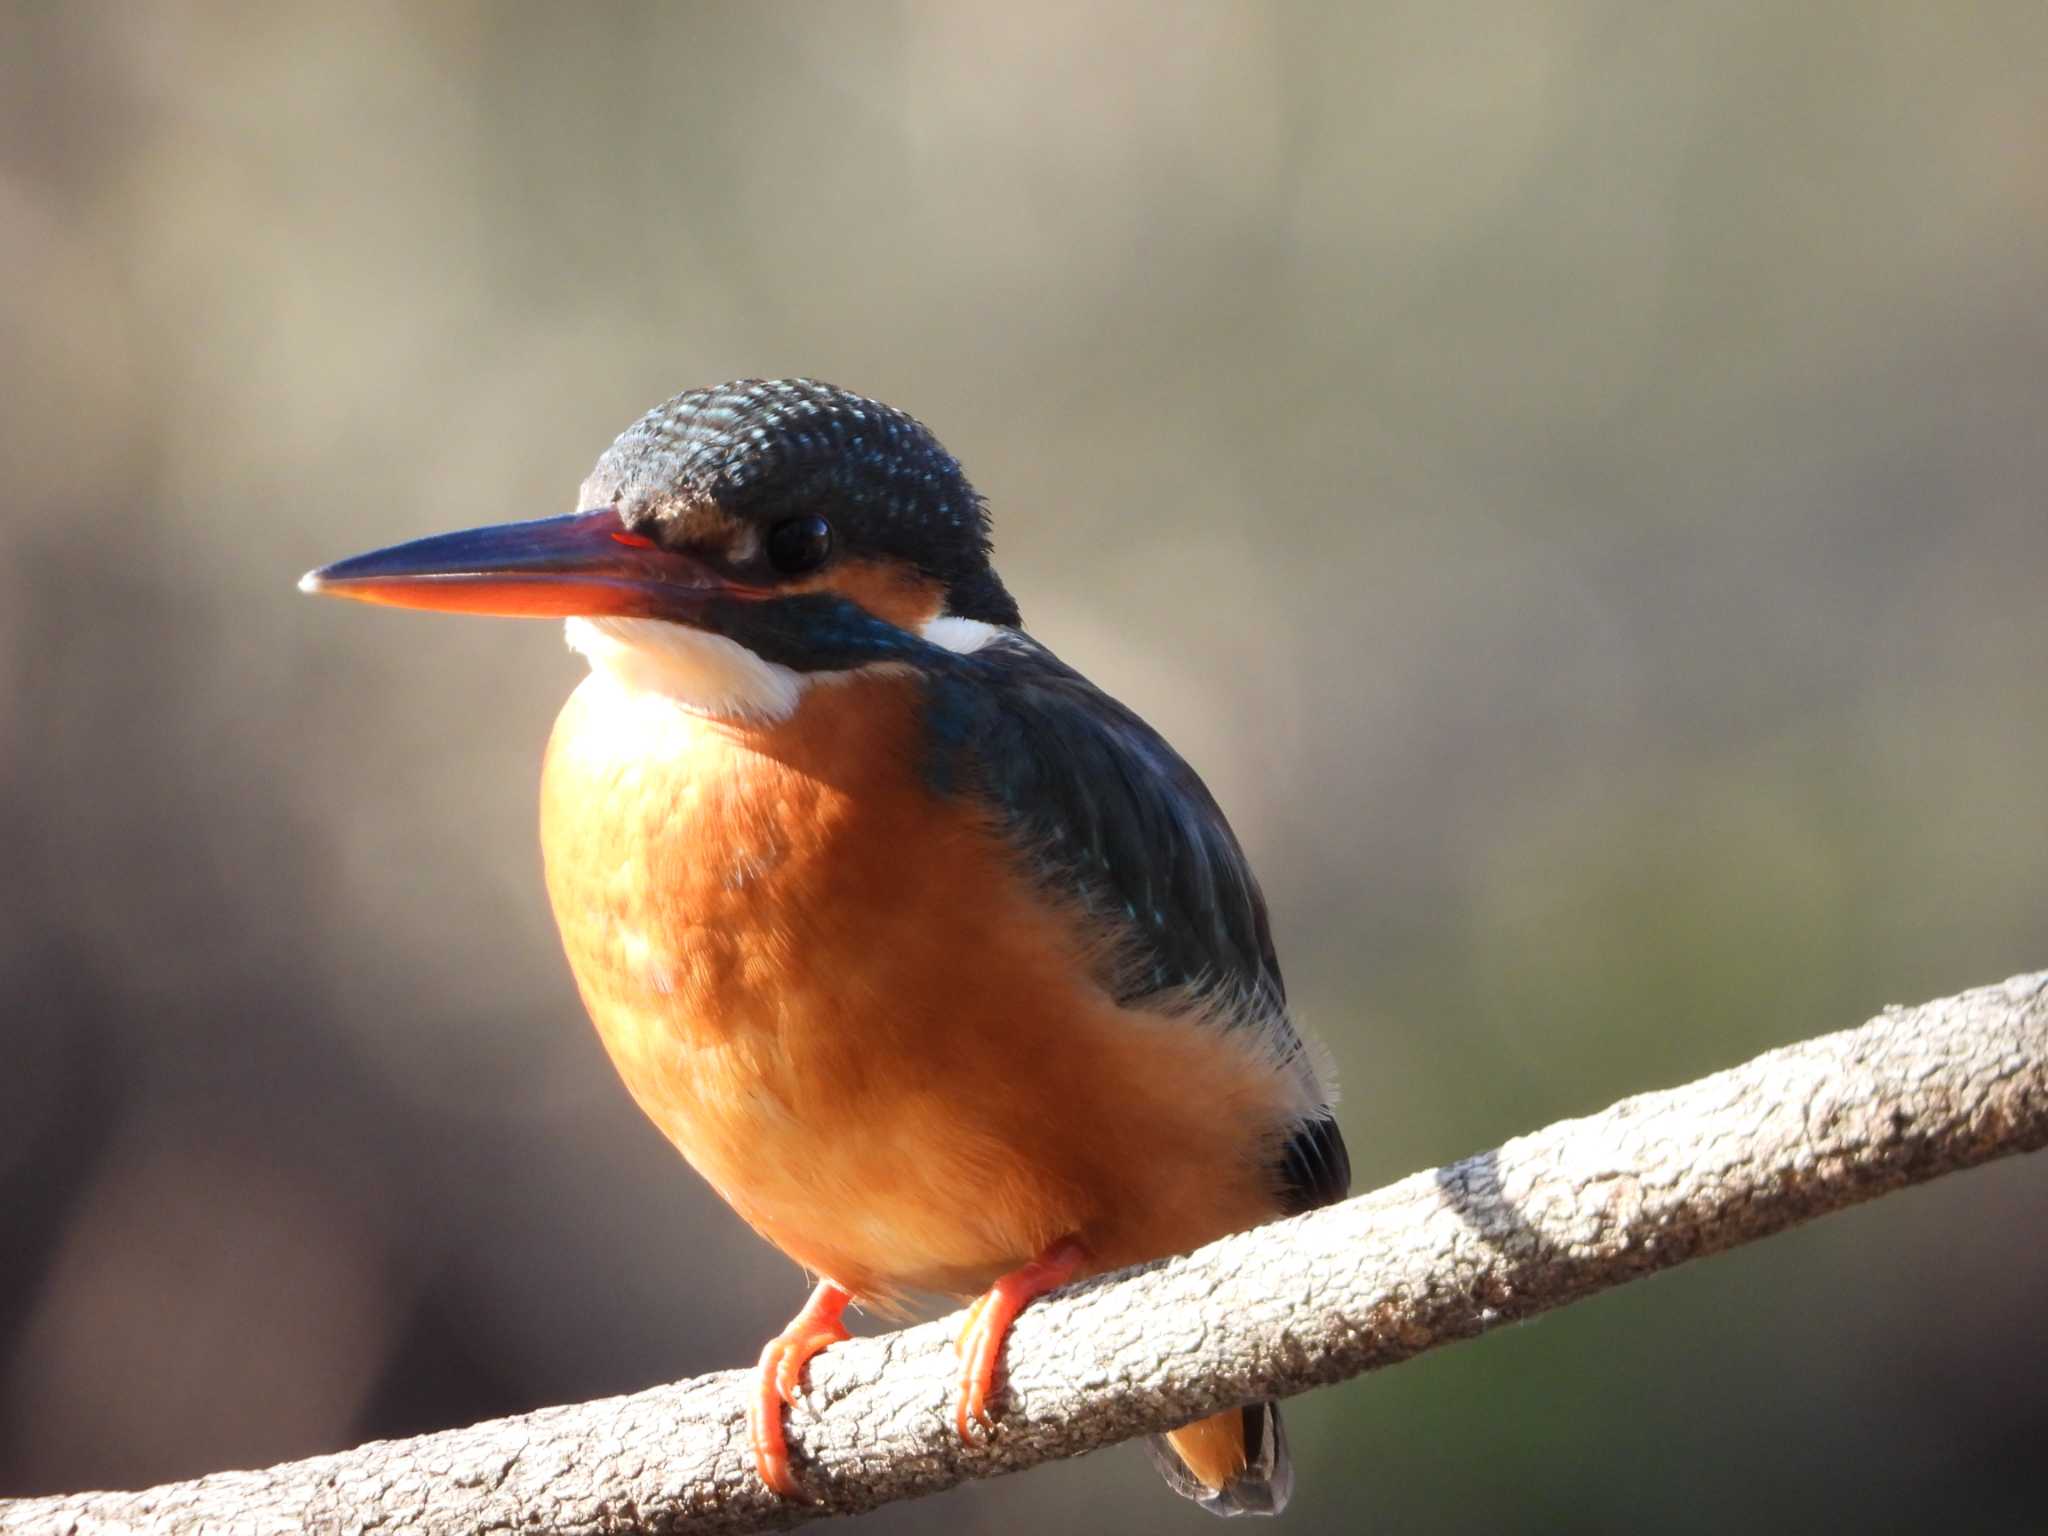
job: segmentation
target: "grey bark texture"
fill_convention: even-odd
[[[729,1371],[651,1390],[248,1472],[226,1472],[139,1492],[91,1493],[0,1502],[0,1533],[376,1531],[382,1533],[752,1531],[873,1507],[1176,1426],[1224,1407],[1324,1386],[1941,1174],[2048,1145],[2048,972],[1883,1015],[1860,1028],[1795,1044],[1677,1089],[1642,1095],[1298,1219],[1232,1237],[1190,1255],[1081,1285],[1028,1308],[1010,1339],[996,1435],[969,1448],[955,1438],[950,1411],[953,1319],[835,1347],[812,1363],[807,1399],[790,1414],[790,1436],[812,1504],[782,1504],[755,1481],[745,1440],[746,1372]]]

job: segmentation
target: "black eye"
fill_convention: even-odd
[[[776,524],[767,534],[765,547],[768,560],[777,571],[787,575],[797,575],[816,569],[829,557],[832,549],[832,527],[825,518],[815,515],[792,517]]]

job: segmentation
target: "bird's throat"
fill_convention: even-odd
[[[577,617],[565,621],[567,645],[587,658],[593,673],[631,692],[663,695],[695,713],[740,723],[773,724],[785,720],[797,709],[809,680],[804,674],[765,659],[727,637],[664,620],[614,617]]]
[[[632,692],[661,695],[700,715],[746,725],[774,725],[791,718],[812,684],[845,679],[851,672],[805,673],[766,659],[727,636],[660,619],[592,616],[567,619],[564,630],[568,646],[587,658],[593,673]],[[919,636],[939,649],[965,655],[977,652],[1007,631],[979,621],[940,614],[917,628]]]

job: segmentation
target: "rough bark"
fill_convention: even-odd
[[[1313,1214],[1219,1242],[1195,1254],[1091,1282],[1031,1307],[1012,1334],[999,1431],[990,1442],[963,1448],[950,1428],[951,1321],[838,1346],[812,1364],[808,1400],[790,1415],[800,1474],[816,1503],[780,1504],[754,1480],[744,1438],[744,1373],[730,1371],[652,1390],[249,1472],[228,1472],[136,1493],[91,1493],[0,1503],[0,1532],[376,1530],[382,1532],[750,1531],[879,1505],[1171,1427],[1226,1406],[1332,1383],[1950,1171],[2048,1145],[2048,972],[1881,1016],[1862,1027],[1781,1049],[1681,1088],[1642,1095]]]

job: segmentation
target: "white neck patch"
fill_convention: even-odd
[[[958,654],[972,654],[988,644],[1002,632],[998,627],[981,621],[942,614],[927,622],[920,630],[921,637],[935,645]]]
[[[664,620],[626,617],[571,617],[564,625],[568,646],[585,657],[594,673],[603,675],[630,691],[664,694],[694,712],[716,718],[761,724],[778,723],[795,712],[807,687],[851,675],[843,672],[803,673],[764,659],[732,639]],[[942,615],[925,624],[919,632],[928,642],[958,654],[973,654],[1005,631],[981,621]]]

